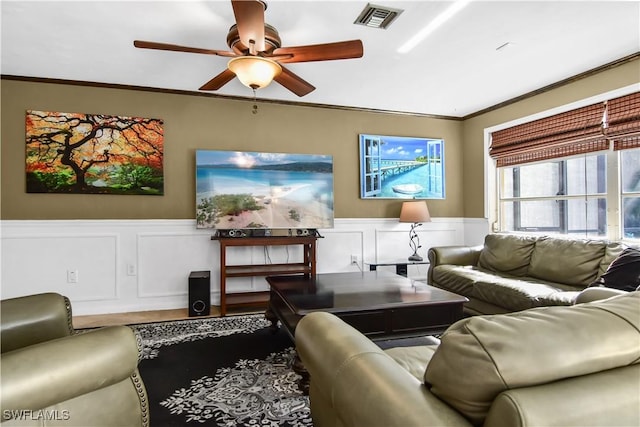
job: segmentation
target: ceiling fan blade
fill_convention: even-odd
[[[226,57],[233,57],[238,56],[235,52],[209,49],[205,49],[190,47],[183,46],[171,44],[161,43],[146,41],[134,40],[134,46],[138,48],[153,49],[170,51],[205,54],[216,55]]]
[[[274,78],[274,80],[298,96],[301,97],[315,90],[315,87],[288,69],[282,66],[282,71],[279,75]]]
[[[279,60],[279,62],[286,63],[291,63],[317,61],[335,60],[344,59],[359,58],[363,56],[363,45],[361,40],[350,40],[350,41],[291,47],[284,47],[275,49],[272,54],[275,55],[292,55],[292,57]]]
[[[264,12],[267,6],[264,2],[257,0],[231,0],[237,25],[239,37],[242,44],[251,49],[252,44],[255,45],[256,52],[249,52],[252,54],[259,52],[265,51],[265,30]]]
[[[199,90],[218,90],[227,83],[231,81],[236,76],[233,72],[228,69],[226,69],[199,88]]]

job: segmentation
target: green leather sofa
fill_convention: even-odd
[[[2,413],[1,426],[76,426],[88,427],[97,426],[149,426],[149,416],[146,390],[137,368],[139,360],[141,342],[130,328],[123,326],[108,327],[76,333],[72,325],[70,302],[66,297],[53,293],[35,295],[3,300],[0,304],[0,341],[1,345],[0,366],[0,402]]]
[[[609,265],[627,246],[621,243],[598,240],[576,240],[542,236],[529,236],[497,233],[487,235],[482,246],[453,246],[433,247],[428,250],[429,267],[427,280],[429,284],[469,298],[464,308],[466,314],[501,314],[536,307],[558,305],[571,305],[578,294],[604,273]]]
[[[543,307],[500,315],[474,316],[456,322],[442,335],[439,345],[392,348],[384,351],[359,332],[330,313],[316,312],[306,315],[296,328],[296,347],[302,362],[310,374],[310,402],[314,427],[377,427],[482,426],[486,427],[601,426],[639,426],[640,420],[640,292],[636,291],[602,300],[567,306]]]

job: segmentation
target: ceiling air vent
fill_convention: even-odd
[[[403,10],[369,4],[367,5],[353,24],[364,25],[368,27],[386,29],[403,11]]]

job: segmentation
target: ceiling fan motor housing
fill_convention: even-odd
[[[281,47],[281,40],[278,31],[272,26],[265,23],[265,49],[263,52],[270,55],[275,49]],[[230,29],[227,36],[227,44],[231,49],[244,55],[249,54],[250,50],[250,46],[245,46],[241,41],[236,23]]]

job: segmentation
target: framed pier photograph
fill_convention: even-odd
[[[444,149],[444,140],[436,138],[389,136],[379,135],[359,134],[360,167],[360,197],[365,199],[445,199]]]

